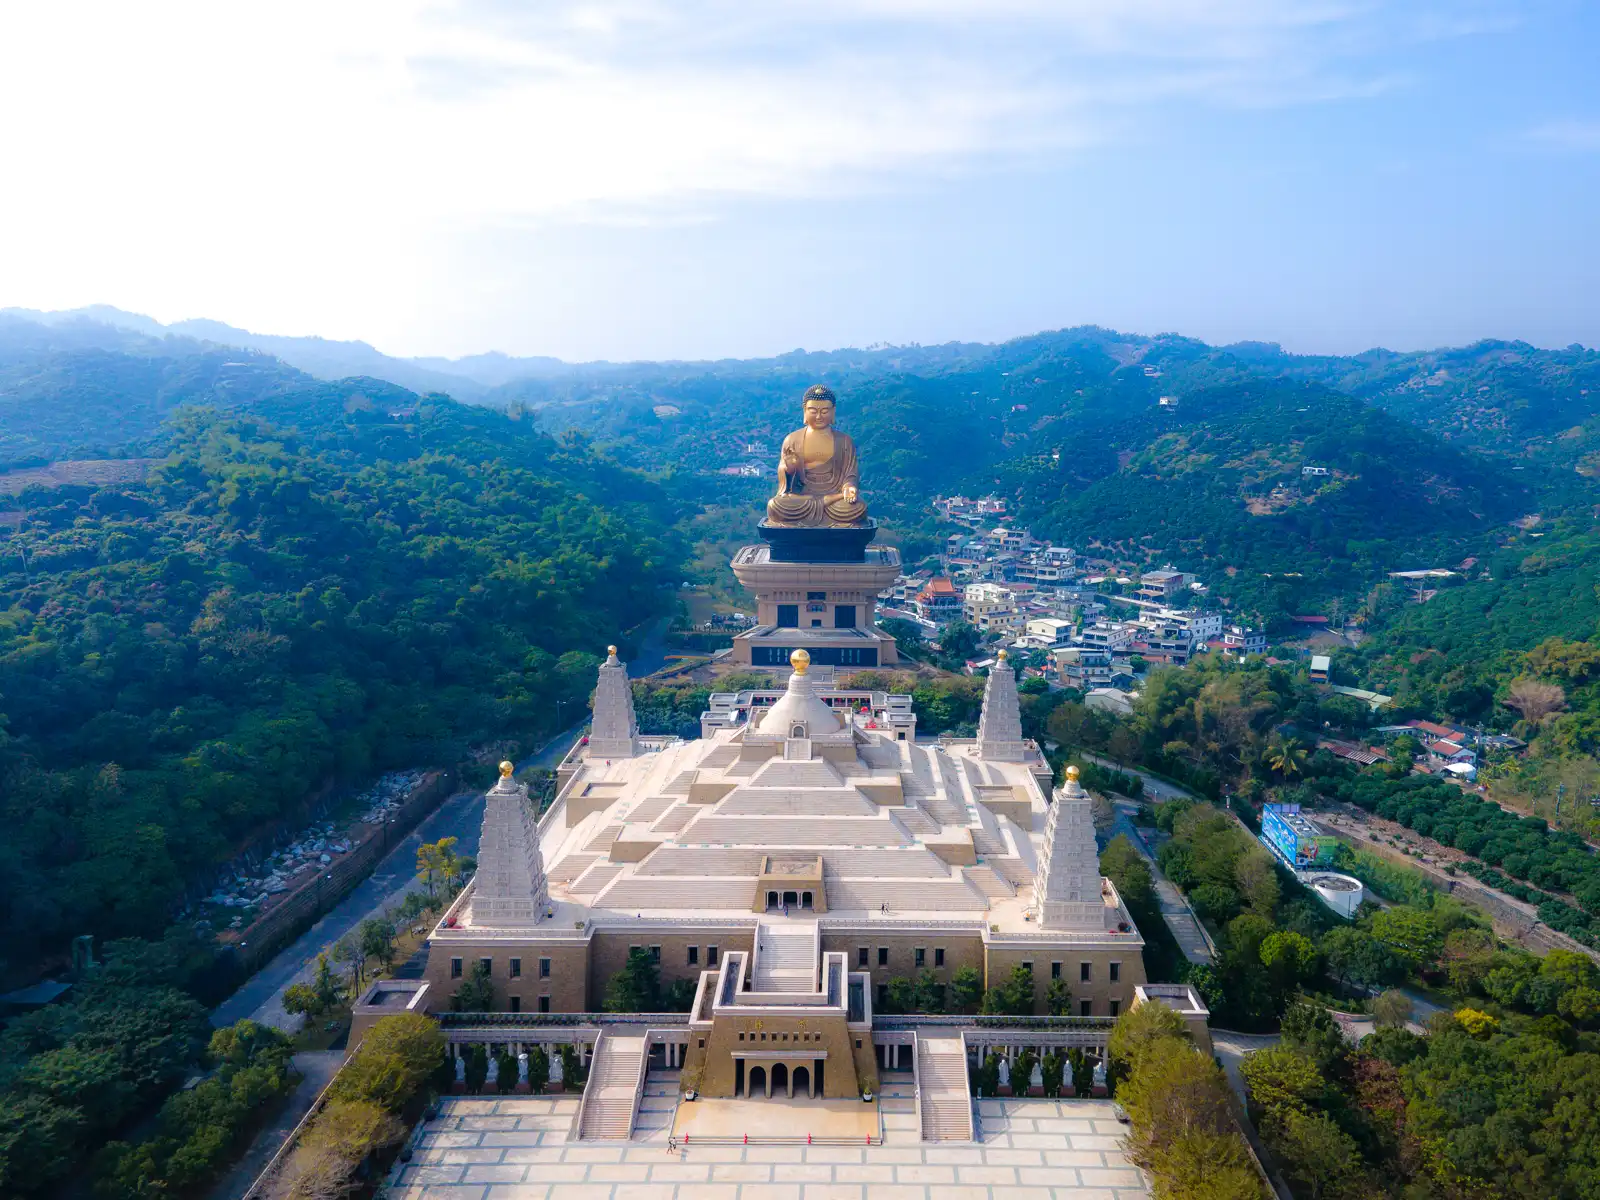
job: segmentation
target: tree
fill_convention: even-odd
[[[957,1012],[963,1013],[975,1010],[983,1000],[983,975],[977,967],[964,966],[953,972],[950,988],[950,1002],[953,1009]]]
[[[348,935],[335,944],[331,953],[332,960],[347,966],[350,973],[349,994],[353,1000],[360,994],[365,975],[366,956],[357,937]]]
[[[933,1014],[942,1013],[945,1009],[946,987],[931,970],[924,970],[917,979],[914,996],[914,1012]]]
[[[1280,897],[1280,888],[1274,859],[1263,850],[1251,849],[1240,856],[1235,867],[1235,879],[1241,895],[1252,912],[1270,919],[1277,907]]]
[[[1328,1010],[1317,1004],[1302,1001],[1291,1005],[1284,1013],[1280,1026],[1282,1045],[1307,1057],[1323,1075],[1336,1075],[1342,1072],[1348,1053],[1347,1043]]]
[[[1341,987],[1348,981],[1368,986],[1401,981],[1406,975],[1405,965],[1390,948],[1367,931],[1356,927],[1336,927],[1323,936],[1320,947],[1328,968]]]
[[[418,874],[423,878],[430,900],[435,898],[439,884],[453,879],[459,868],[460,860],[454,851],[459,839],[447,836],[433,843],[424,843],[418,848],[416,860]]]
[[[535,1044],[528,1049],[527,1076],[530,1092],[536,1095],[541,1094],[549,1079],[550,1073],[550,1063],[548,1055],[542,1046]]]
[[[886,993],[886,1012],[893,1014],[902,1014],[915,1012],[917,1008],[916,984],[912,979],[897,975],[888,981]]]
[[[963,621],[957,621],[946,627],[939,636],[939,643],[945,655],[952,660],[964,660],[971,657],[977,649],[979,642],[977,633],[970,625]]]
[[[1112,881],[1120,895],[1131,911],[1138,915],[1150,912],[1155,902],[1153,878],[1147,863],[1124,833],[1111,839],[1100,858],[1100,872]]]
[[[1159,1003],[1144,1003],[1131,1008],[1119,1016],[1108,1039],[1108,1054],[1111,1061],[1122,1068],[1125,1075],[1130,1074],[1157,1043],[1171,1039],[1187,1042],[1188,1030],[1181,1017],[1166,1005]]]
[[[300,1015],[313,1020],[325,1011],[316,992],[310,985],[303,983],[294,983],[285,989],[281,1002],[285,1012],[291,1015]]]
[[[1072,1007],[1072,994],[1067,980],[1063,978],[1051,979],[1045,994],[1045,1008],[1048,1015],[1058,1016],[1071,1015]]]
[[[1277,985],[1284,990],[1290,990],[1316,973],[1317,955],[1314,944],[1302,934],[1284,931],[1277,931],[1267,936],[1260,944],[1259,958]]]
[[[1413,1011],[1413,1003],[1405,993],[1396,989],[1388,989],[1373,1000],[1372,1011],[1375,1023],[1380,1027],[1403,1027],[1410,1021]]]
[[[451,999],[452,1010],[459,1012],[494,1012],[494,991],[490,972],[481,961],[474,964]]]
[[[1366,1194],[1360,1152],[1354,1140],[1324,1112],[1310,1112],[1298,1105],[1271,1111],[1262,1124],[1263,1137],[1281,1163],[1295,1194],[1313,1200]]]
[[[608,981],[604,1002],[606,1011],[622,1013],[657,1012],[660,992],[659,967],[643,947],[631,947],[623,967]]]
[[[1429,913],[1407,906],[1397,906],[1379,912],[1372,917],[1369,926],[1373,937],[1415,968],[1432,967],[1442,954],[1444,938]]]
[[[1034,1014],[1034,978],[1031,968],[1023,964],[1017,964],[1004,982],[992,987],[985,993],[981,1010],[984,1014],[997,1015],[1026,1016]]]
[[[919,657],[924,648],[924,640],[922,628],[910,621],[900,618],[889,618],[879,622],[879,626],[886,634],[894,639],[900,656],[914,659]]]
[[[502,1094],[510,1094],[514,1091],[520,1079],[520,1063],[518,1056],[503,1048],[496,1056],[496,1082],[498,1091]]]
[[[391,923],[380,918],[369,918],[362,921],[357,930],[359,948],[365,957],[379,961],[387,969],[392,966],[395,951],[394,930]]]
[[[419,1014],[401,1014],[380,1019],[370,1028],[335,1079],[329,1096],[352,1100],[369,1100],[397,1113],[436,1070],[445,1054],[445,1039],[437,1021]]]
[[[480,1094],[486,1084],[489,1070],[487,1049],[482,1043],[473,1043],[468,1045],[464,1053],[464,1081],[466,1089],[470,1094]]]
[[[1566,698],[1565,691],[1561,686],[1529,679],[1518,679],[1511,683],[1507,692],[1506,704],[1519,711],[1530,726],[1537,726],[1547,717],[1565,706]]]
[[[314,995],[318,1013],[326,1012],[338,1004],[342,997],[343,990],[334,973],[327,954],[323,953],[318,955],[310,987]]]
[[[1304,747],[1292,739],[1275,738],[1268,745],[1264,755],[1264,761],[1269,770],[1280,778],[1286,780],[1303,773],[1308,756]]]
[[[1246,1083],[1252,1103],[1263,1113],[1293,1106],[1313,1107],[1324,1092],[1324,1080],[1312,1059],[1287,1045],[1280,1044],[1247,1054],[1240,1064],[1240,1072]]]

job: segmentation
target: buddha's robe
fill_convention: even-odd
[[[847,434],[831,429],[831,438],[805,428],[790,433],[781,445],[779,469],[779,493],[769,500],[767,510],[769,524],[789,526],[858,526],[867,516],[867,506],[858,498],[848,501],[843,494],[847,485],[859,487],[858,459],[853,441]],[[791,462],[798,462],[798,470],[785,465]]]

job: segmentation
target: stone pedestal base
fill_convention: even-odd
[[[875,521],[870,519],[860,526],[816,527],[775,526],[763,521],[758,527],[758,533],[769,546],[770,559],[774,562],[819,563],[861,563],[865,561],[865,548],[875,539],[877,528]]]
[[[896,548],[866,546],[876,528],[800,529],[762,527],[762,535],[776,540],[741,548],[731,564],[740,583],[756,598],[756,627],[735,637],[731,662],[740,666],[753,666],[788,672],[790,651],[806,649],[814,666],[847,671],[898,665],[893,639],[876,628],[875,615],[878,594],[894,584],[902,563]],[[856,561],[846,561],[837,544],[835,557],[806,560],[778,558],[780,544],[787,533],[801,536],[784,550],[798,550],[813,540],[841,534],[854,539]],[[825,545],[817,553],[829,553]]]

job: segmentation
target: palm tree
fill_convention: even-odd
[[[1265,753],[1265,761],[1270,771],[1284,779],[1303,773],[1307,757],[1307,750],[1293,739],[1274,739],[1268,746]]]

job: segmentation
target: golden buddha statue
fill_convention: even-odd
[[[833,428],[836,405],[835,393],[823,385],[814,385],[804,394],[804,427],[789,434],[782,443],[778,473],[778,493],[767,502],[768,525],[799,527],[861,526],[867,516],[867,507],[859,496],[858,458],[852,438]]]

